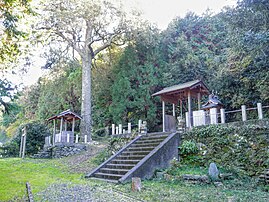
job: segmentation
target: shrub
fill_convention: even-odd
[[[204,145],[203,149],[201,149],[198,156],[201,158],[195,159],[197,164],[201,166],[208,166],[212,161],[223,167],[227,169],[235,171],[239,174],[246,174],[250,176],[257,175],[267,168],[269,165],[269,154],[268,150],[269,146],[268,136],[268,127],[264,126],[252,125],[242,125],[241,127],[231,126],[229,127],[221,125],[211,125],[203,127],[196,128],[184,134],[184,139],[183,143],[186,141],[194,141],[201,145]]]
[[[26,144],[26,148],[25,155],[32,155],[38,152],[43,146],[45,142],[45,137],[49,135],[50,135],[50,133],[47,127],[47,126],[40,122],[36,121],[20,125],[16,132],[16,133],[12,140],[3,145],[1,154],[5,157],[15,156],[19,156],[19,151],[21,139],[22,131],[22,130],[25,126],[27,131]]]

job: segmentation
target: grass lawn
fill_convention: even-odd
[[[0,159],[0,201],[20,201],[26,195],[25,182],[30,182],[33,194],[36,201],[40,201],[38,194],[54,184],[65,183],[71,186],[88,186],[93,193],[93,198],[97,201],[138,201],[134,199],[145,201],[227,201],[230,196],[236,201],[246,201],[265,202],[269,201],[269,193],[261,189],[251,182],[234,179],[225,181],[221,187],[216,187],[212,184],[193,184],[177,180],[172,180],[168,181],[162,180],[146,180],[142,182],[143,186],[141,192],[131,192],[131,183],[117,185],[93,180],[84,179],[82,175],[96,166],[92,160],[95,155],[88,156],[84,154],[60,159],[49,159],[45,160],[39,159],[24,159],[14,158]],[[178,174],[186,173],[187,169],[191,174],[197,174],[207,172],[204,170],[200,170],[196,168],[185,168],[180,171],[174,171]]]

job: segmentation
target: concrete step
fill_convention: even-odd
[[[114,164],[110,163],[106,165],[106,168],[121,169],[129,169],[133,168],[136,164]]]
[[[136,144],[146,144],[159,143],[163,141],[165,139],[147,139],[145,140],[141,139],[137,141],[136,140]]]
[[[134,159],[136,160],[130,159],[115,159],[110,162],[108,163],[115,164],[136,164],[141,160],[139,159]]]
[[[146,156],[144,155],[140,155],[136,154],[138,155],[125,154],[124,155],[120,155],[116,157],[116,159],[121,160],[140,160]]]
[[[131,148],[140,147],[154,147],[154,148],[160,144],[160,142],[156,142],[154,143],[134,143],[131,147]]]
[[[128,151],[151,151],[156,147],[145,146],[143,147],[131,147],[126,150]]]
[[[101,168],[100,171],[102,173],[116,174],[123,175],[129,171],[129,169],[120,169],[106,168]]]
[[[139,150],[141,151],[125,151],[120,154],[122,155],[126,155],[124,156],[129,155],[144,155],[144,156],[148,154],[150,151],[143,151]]]
[[[162,139],[162,140],[168,137],[168,135],[147,135],[149,136],[145,135],[147,136],[143,136],[138,140],[147,140],[158,139]]]
[[[112,180],[116,180],[120,179],[123,175],[117,174],[111,174],[107,173],[97,172],[96,174],[95,172],[93,176],[97,178],[102,178]]]

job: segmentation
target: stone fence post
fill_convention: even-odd
[[[242,105],[241,107],[242,113],[242,121],[246,121],[247,119],[246,109],[246,105]]]
[[[258,117],[260,120],[263,119],[263,118],[262,104],[261,103],[257,103]]]

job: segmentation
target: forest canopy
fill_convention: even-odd
[[[127,30],[134,33],[130,35],[121,35],[120,42],[124,41],[124,45],[112,44],[104,51],[97,54],[91,62],[92,102],[92,115],[93,131],[113,123],[117,124],[131,122],[136,122],[140,119],[147,120],[151,129],[156,131],[161,122],[161,104],[157,97],[152,99],[151,95],[164,87],[197,79],[203,80],[209,88],[218,94],[226,109],[238,109],[241,105],[254,106],[258,101],[268,105],[269,101],[269,26],[269,2],[262,0],[243,0],[238,2],[236,8],[226,8],[219,13],[214,15],[205,12],[201,17],[193,13],[189,13],[183,18],[178,17],[171,22],[166,30],[161,31],[146,22],[141,30]],[[15,102],[18,107],[14,107],[16,118],[1,126],[7,131],[24,120],[44,120],[53,115],[67,109],[80,113],[82,99],[81,95],[82,81],[82,58],[75,57],[72,51],[67,52],[64,57],[57,55],[62,59],[53,60],[53,65],[48,65],[51,69],[49,75],[40,79],[36,84],[23,91],[19,99]],[[52,50],[50,58],[55,58],[56,54]],[[51,49],[56,47],[52,44]]]

